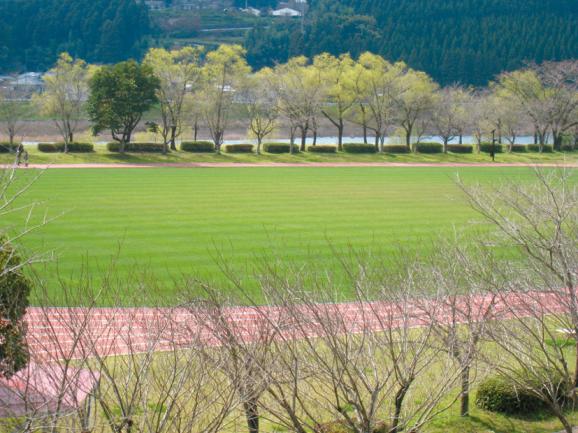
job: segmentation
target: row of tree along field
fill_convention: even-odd
[[[335,251],[348,275],[349,298],[345,304],[331,275],[313,266],[294,265],[272,255],[255,267],[254,275],[267,303],[259,305],[223,257],[218,259],[231,286],[225,294],[223,285],[191,278],[177,279],[180,295],[169,303],[178,307],[157,306],[143,298],[164,288],[156,281],[133,274],[124,281],[108,269],[104,279],[89,278],[73,288],[63,279],[59,302],[43,290],[44,280],[25,278],[23,270],[30,260],[20,260],[8,241],[0,238],[0,292],[8,307],[2,311],[0,370],[1,378],[23,377],[19,392],[0,401],[2,431],[92,432],[209,433],[236,431],[259,433],[271,429],[299,433],[391,433],[431,431],[431,423],[459,408],[461,432],[471,410],[470,391],[477,386],[477,407],[516,416],[548,415],[557,418],[567,433],[572,433],[578,394],[578,301],[576,295],[578,260],[578,191],[570,172],[538,172],[532,183],[511,182],[494,189],[460,184],[472,209],[495,230],[473,239],[440,242],[431,255],[418,257],[400,251],[398,263],[387,269],[383,257],[370,257],[357,251]],[[35,378],[19,372],[31,361],[54,390],[47,401],[38,397]],[[33,315],[40,329],[25,328],[23,318],[31,286],[41,299]],[[10,211],[15,180],[9,173],[3,180],[0,211]],[[504,258],[502,248],[515,248],[519,255]],[[79,398],[84,394],[93,393],[92,407]],[[63,301],[79,308],[52,308]],[[124,307],[144,302],[150,306],[145,309]],[[110,308],[97,308],[105,298]]]
[[[408,150],[415,152],[424,135],[434,135],[440,138],[446,153],[450,142],[467,134],[475,137],[477,151],[490,136],[512,151],[520,135],[533,135],[540,153],[549,141],[553,140],[555,150],[561,150],[565,136],[572,137],[567,144],[573,148],[578,140],[578,60],[529,66],[524,69],[499,75],[488,88],[474,89],[457,86],[441,87],[425,73],[411,69],[403,62],[391,63],[376,54],[365,53],[354,59],[347,55],[336,57],[324,53],[311,59],[296,57],[283,64],[253,72],[246,62],[244,50],[240,46],[224,45],[206,54],[202,48],[187,47],[179,50],[151,49],[142,62],[128,61],[109,66],[93,66],[63,53],[54,68],[45,75],[45,91],[33,98],[45,115],[53,119],[61,134],[65,153],[74,139],[80,120],[88,114],[95,135],[108,130],[119,146],[119,151],[123,153],[144,113],[160,105],[160,120],[146,123],[149,129],[162,135],[165,153],[175,148],[185,126],[192,126],[195,142],[201,124],[208,128],[216,150],[220,153],[235,107],[242,105],[250,135],[256,139],[258,154],[264,141],[281,125],[289,129],[290,142],[289,151],[293,152],[296,139],[304,151],[309,136],[316,146],[320,120],[325,119],[335,127],[338,149],[342,151],[345,123],[357,125],[366,145],[371,143],[377,152],[383,152],[386,138],[392,135],[401,136]],[[20,115],[14,98],[4,97],[1,112],[11,144],[16,136]]]

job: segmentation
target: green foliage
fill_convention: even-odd
[[[480,384],[477,391],[476,404],[480,409],[506,414],[523,415],[531,415],[548,408],[545,402],[527,389],[523,389],[502,377],[496,376],[487,379]],[[559,375],[555,373],[551,373],[551,382],[556,385],[558,393],[556,397],[560,403],[564,401],[570,388]],[[533,384],[531,379],[527,379],[531,388],[538,389],[546,385]]]
[[[164,145],[161,143],[134,143],[132,142],[125,145],[125,152],[150,153],[162,153],[164,150]],[[107,145],[107,150],[110,152],[120,152],[121,143],[117,142],[108,142]]]
[[[269,153],[276,154],[290,153],[290,143],[264,143],[263,146],[264,151]],[[293,152],[296,153],[300,152],[299,146],[294,144],[293,147]]]
[[[375,146],[371,144],[364,144],[352,143],[354,144],[346,143],[348,144],[343,144],[343,148],[344,152],[348,153],[363,154],[372,154],[377,152],[377,150]]]
[[[492,145],[492,143],[481,143],[480,147],[480,151],[484,153],[491,153],[493,148],[496,154],[505,152],[504,151],[504,146],[499,144],[496,144]]]
[[[410,149],[405,145],[386,145],[388,146],[384,146],[384,151],[385,153],[396,154],[405,154],[410,153]]]
[[[146,47],[145,39],[152,31],[147,8],[142,2],[135,0],[18,0],[0,2],[0,26],[2,33],[0,40],[0,71],[7,72],[26,70],[43,71],[51,67],[56,57],[63,51],[67,51],[74,57],[81,57],[92,63],[110,63],[132,58],[139,58]]]
[[[196,153],[209,153],[215,151],[215,146],[213,142],[207,141],[198,141],[194,142],[182,142],[180,147],[182,151]]]
[[[515,145],[511,147],[511,151],[514,153],[527,153],[528,151],[528,147],[525,145]]]
[[[90,94],[87,104],[87,111],[93,124],[93,133],[97,134],[105,130],[110,130],[114,139],[125,143],[129,143],[133,131],[142,117],[143,113],[150,109],[158,100],[156,93],[160,85],[159,79],[154,75],[151,66],[143,65],[131,60],[113,65],[100,68],[89,81]]]
[[[224,146],[224,149],[226,153],[253,153],[253,148],[255,147],[251,144],[230,144]]]
[[[526,146],[529,153],[530,152],[540,152],[540,146],[537,144],[530,144]],[[542,149],[542,153],[553,153],[553,146],[551,145],[544,145]]]
[[[418,153],[434,154],[443,152],[443,145],[439,143],[431,142],[421,142],[423,143],[418,143],[416,147]]]
[[[473,146],[469,145],[451,144],[450,143],[447,147],[448,151],[454,153],[465,154],[469,154],[473,153]]]
[[[564,152],[572,152],[576,150],[578,148],[571,144],[564,144],[561,146],[561,150]]]
[[[31,283],[24,275],[21,267],[22,261],[4,237],[0,237],[0,376],[9,377],[26,366],[29,359],[28,349],[25,341],[26,329],[23,318],[29,304],[28,300],[31,289]]]
[[[37,147],[40,152],[47,153],[51,153],[64,152],[65,147],[65,143],[38,143]],[[68,143],[68,153],[89,153],[94,151],[94,145],[91,143]]]
[[[326,145],[318,145],[314,146],[309,146],[307,149],[308,152],[317,153],[327,153],[325,154],[332,153],[337,153],[337,148],[336,146]]]
[[[15,152],[20,144],[21,143],[15,143],[11,144],[8,142],[0,142],[0,154],[3,153],[11,153]]]
[[[428,72],[434,79],[444,85],[458,82],[483,86],[496,75],[505,70],[512,70],[520,67],[530,60],[540,63],[546,60],[573,59],[578,51],[578,33],[575,28],[578,17],[578,4],[573,0],[447,0],[443,1],[417,0],[318,0],[311,3],[311,9],[308,13],[304,34],[299,30],[299,22],[280,22],[257,27],[248,33],[245,43],[249,61],[255,67],[270,66],[278,62],[284,62],[290,57],[303,54],[310,57],[323,52],[338,54],[348,52],[357,57],[361,52],[370,51],[390,59],[402,59],[414,68]]]

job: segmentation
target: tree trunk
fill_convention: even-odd
[[[313,141],[312,145],[315,146],[316,146],[317,143],[318,133],[316,128],[313,133]]]
[[[343,150],[343,137],[344,129],[343,122],[341,119],[340,122],[338,129],[338,150],[341,151]]]
[[[576,350],[576,362],[574,365],[574,376],[572,379],[572,383],[574,383],[574,388],[578,388],[578,335],[573,336],[576,340],[575,346]]]
[[[562,146],[563,135],[562,134],[558,132],[554,132],[553,135],[554,140],[553,147],[554,145],[554,150],[559,151],[561,150]]]
[[[459,138],[459,145],[463,145],[463,135],[464,134],[460,133]]]
[[[395,411],[391,429],[389,433],[399,433],[400,429],[399,422],[400,424],[401,413],[403,405],[403,402],[407,393],[409,389],[409,385],[404,383],[397,392],[395,398]]]
[[[170,145],[170,149],[176,151],[176,137],[177,127],[173,125],[172,127],[171,125],[171,134]]]
[[[461,376],[461,405],[460,414],[463,418],[469,416],[469,403],[470,373],[470,366],[465,366],[462,371]]]
[[[261,137],[257,137],[257,145],[256,154],[259,155],[260,155],[261,149],[262,139]]]
[[[308,134],[307,128],[302,127],[301,130],[301,144],[300,149],[302,152],[306,151],[306,146],[307,132]]]
[[[443,143],[443,151],[446,155],[448,151],[448,144],[449,140],[446,138],[444,138]]]
[[[197,141],[198,133],[198,121],[195,121],[193,127],[194,136],[194,140],[195,142]]]
[[[243,403],[244,410],[248,428],[249,433],[259,433],[259,417],[257,401],[253,399],[249,399],[249,400]]]

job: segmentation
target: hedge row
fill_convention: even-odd
[[[324,154],[333,153],[337,153],[337,148],[336,146],[326,145],[318,145],[314,146],[311,146],[307,148],[308,151],[314,153],[326,153]]]
[[[290,153],[290,143],[263,143],[263,150],[268,153],[277,154]],[[294,144],[293,147],[293,153],[298,153],[300,150],[299,146]]]
[[[225,145],[223,150],[227,153],[253,153],[253,147],[255,147],[251,144],[232,144],[228,145]]]
[[[443,153],[443,145],[439,143],[433,142],[424,142],[422,143],[418,143],[416,147],[418,153],[431,154]]]
[[[384,146],[384,151],[385,153],[396,154],[405,154],[410,153],[410,149],[405,145],[387,145],[389,146]]]
[[[481,143],[480,147],[480,151],[486,153],[491,153],[493,148],[495,154],[496,153],[503,153],[504,149],[503,145],[498,144],[486,143]]]
[[[125,144],[125,151],[128,152],[154,153],[162,153],[164,150],[164,143],[134,143],[132,142]],[[120,142],[108,142],[107,145],[107,150],[111,152],[120,152]]]
[[[461,154],[469,154],[473,153],[473,146],[469,145],[452,144],[448,144],[447,149],[449,152]]]
[[[343,144],[343,148],[344,152],[348,153],[357,154],[373,154],[377,152],[375,145],[370,144],[349,143]]]
[[[15,143],[11,144],[8,142],[0,142],[0,153],[8,153],[15,152],[20,145],[20,143]]]
[[[65,148],[65,144],[61,142],[59,143],[38,143],[37,147],[39,152],[48,153],[55,153],[64,152]],[[73,153],[89,153],[94,151],[94,145],[90,143],[69,143],[67,147],[68,152]]]
[[[540,146],[536,144],[531,144],[526,146],[528,151],[531,152],[540,152]],[[554,150],[552,145],[544,145],[542,151],[544,153],[552,153]]]
[[[180,147],[182,151],[196,153],[209,153],[215,151],[215,146],[213,142],[207,141],[195,141],[191,142],[182,142]]]

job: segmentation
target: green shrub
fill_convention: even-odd
[[[563,144],[561,147],[561,151],[564,152],[572,152],[578,149],[573,145],[571,144]]]
[[[405,145],[386,145],[388,146],[384,146],[384,153],[397,154],[405,154],[410,153],[410,149]]]
[[[11,144],[8,142],[0,142],[0,153],[8,153],[15,152],[20,145],[20,143],[15,143]]]
[[[528,152],[539,152],[541,147],[537,144],[530,144],[526,146]],[[551,145],[544,145],[543,148],[542,152],[545,153],[553,153],[553,146]]]
[[[544,409],[544,402],[528,392],[523,390],[516,389],[516,387],[503,378],[499,377],[492,377],[482,382],[479,386],[477,391],[476,404],[479,408],[488,411],[509,414],[528,414]]]
[[[491,153],[492,149],[492,146],[494,146],[494,151],[496,154],[499,153],[503,153],[504,147],[503,149],[503,145],[498,144],[492,145],[492,143],[481,143],[480,147],[480,151],[486,153]]]
[[[255,147],[251,144],[230,144],[224,146],[224,151],[227,153],[253,153],[253,147]]]
[[[502,377],[496,376],[487,379],[480,384],[477,391],[476,404],[479,408],[489,411],[507,414],[530,415],[536,412],[547,409],[546,403],[528,390],[520,389],[515,384]],[[551,382],[556,384],[558,394],[556,397],[562,405],[566,399],[570,388],[569,384],[565,384],[560,375],[556,373],[552,373]],[[532,384],[532,388],[539,389],[540,385]]]
[[[64,148],[59,146],[59,143],[38,143],[37,148],[39,152],[47,153],[51,153],[62,152]]]
[[[38,151],[45,153],[49,153],[64,152],[65,144],[61,142],[57,143],[38,143]],[[73,153],[88,153],[94,151],[94,145],[90,143],[68,143],[68,152]]]
[[[277,154],[290,153],[290,143],[263,143],[263,150],[268,153]],[[299,146],[294,144],[293,147],[293,152],[298,154],[299,150]]]
[[[164,143],[134,143],[132,142],[125,144],[125,152],[151,153],[162,153],[164,150]],[[120,152],[120,142],[108,142],[107,145],[107,150],[110,152]]]
[[[443,145],[439,143],[431,142],[425,142],[421,143],[417,143],[417,152],[420,153],[429,154],[433,154],[442,153],[443,151]]]
[[[201,153],[209,153],[215,151],[215,146],[213,142],[207,141],[193,141],[191,142],[182,142],[180,146],[181,150],[186,152]]]
[[[317,153],[337,153],[337,148],[336,146],[328,145],[317,145],[315,146],[310,146],[307,148],[308,152]]]
[[[511,147],[511,152],[514,153],[527,153],[528,151],[528,149],[526,145],[515,145]]]
[[[449,152],[463,154],[469,154],[473,153],[473,146],[469,145],[452,144],[448,144],[447,149]]]
[[[375,146],[371,144],[348,143],[347,144],[343,144],[343,148],[344,152],[348,153],[359,154],[373,154],[377,152],[377,150]]]

